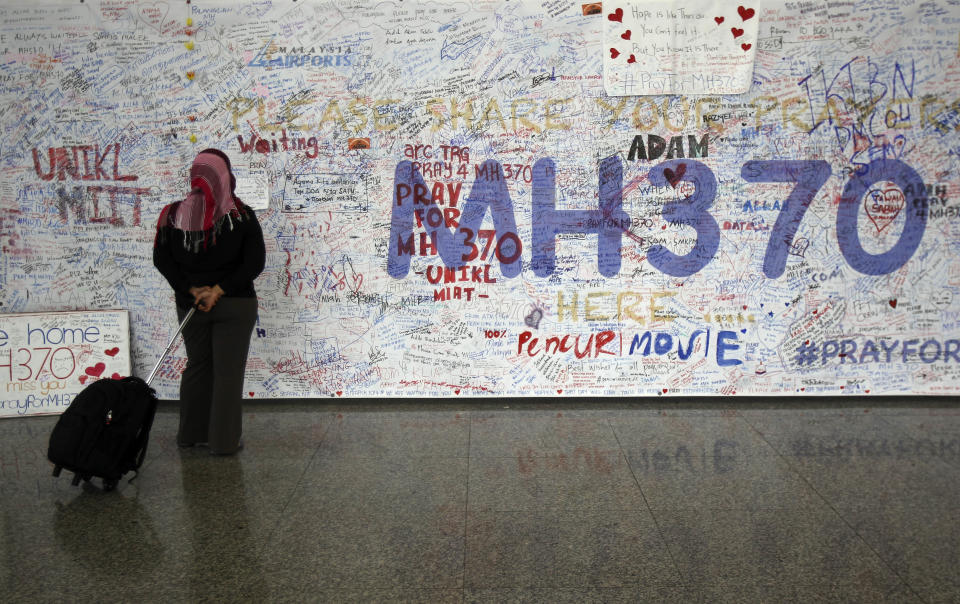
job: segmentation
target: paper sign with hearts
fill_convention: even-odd
[[[607,95],[618,96],[679,94],[686,95],[713,94],[741,94],[749,89],[753,80],[753,68],[760,18],[756,6],[751,4],[731,4],[713,0],[689,0],[682,5],[666,0],[623,0],[603,5],[603,46],[604,82]]]
[[[882,232],[894,221],[905,206],[905,197],[902,191],[896,187],[889,187],[882,189],[875,189],[868,192],[864,199],[864,208],[867,215],[876,228],[878,233]]]
[[[97,380],[122,378],[133,374],[131,361],[128,311],[105,310],[101,311],[61,311],[34,313],[0,314],[0,365],[9,364],[8,368],[0,367],[0,422],[6,415],[42,415],[62,412],[73,396],[78,395]],[[35,396],[46,402],[17,408],[17,401],[25,402],[23,391],[35,391]]]

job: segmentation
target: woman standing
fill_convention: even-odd
[[[184,200],[167,205],[160,213],[154,247],[154,264],[174,289],[178,316],[181,321],[192,305],[200,309],[185,327],[183,333],[188,360],[180,384],[180,420],[176,443],[183,448],[207,442],[213,454],[232,454],[241,448],[243,379],[250,338],[257,318],[257,301],[253,280],[262,272],[265,262],[265,248],[261,228],[252,209],[233,195],[236,184],[227,155],[216,149],[206,149],[198,154],[191,167],[189,181],[190,191]]]

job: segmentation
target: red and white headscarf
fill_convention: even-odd
[[[205,245],[210,242],[215,244],[217,235],[225,222],[232,228],[232,219],[242,219],[243,214],[241,202],[233,194],[232,175],[229,164],[217,153],[203,151],[197,155],[190,169],[189,182],[190,192],[182,202],[166,207],[161,214],[158,225],[173,227],[184,232],[184,245],[197,252],[201,242]],[[170,211],[173,205],[177,206],[172,216]]]

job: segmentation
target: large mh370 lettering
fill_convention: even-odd
[[[522,244],[517,232],[513,205],[499,161],[487,160],[477,171],[477,176],[457,222],[444,212],[411,161],[399,162],[395,174],[387,273],[396,279],[406,277],[415,248],[413,229],[414,223],[423,225],[445,267],[457,269],[476,257],[474,240],[489,209],[497,238],[495,251],[503,276],[511,279],[521,272]],[[622,208],[622,163],[617,155],[599,162],[599,207],[595,210],[565,210],[556,208],[555,165],[551,158],[540,159],[533,165],[531,267],[537,277],[549,277],[555,271],[557,234],[594,234],[598,235],[598,270],[604,277],[615,277],[621,269],[621,242],[630,218]],[[927,224],[927,200],[924,192],[913,202],[896,245],[879,255],[866,251],[859,238],[857,222],[863,197],[877,182],[890,181],[905,191],[926,191],[920,176],[901,159],[876,159],[848,180],[839,202],[836,223],[838,245],[849,266],[866,275],[883,275],[901,268],[918,248]],[[662,245],[651,246],[646,254],[651,264],[661,272],[681,279],[702,270],[714,257],[720,244],[720,227],[709,211],[717,192],[717,180],[709,167],[693,159],[672,159],[655,165],[647,175],[653,186],[664,187],[690,181],[694,186],[690,195],[681,200],[664,203],[661,215],[667,221],[688,225],[696,231],[696,241],[690,252],[679,256]],[[757,160],[744,163],[740,176],[748,182],[794,183],[773,227],[763,261],[763,272],[770,279],[782,276],[795,235],[810,204],[831,175],[830,164],[821,160]]]

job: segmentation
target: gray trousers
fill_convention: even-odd
[[[242,392],[245,367],[251,335],[257,319],[257,298],[223,298],[208,312],[196,312],[183,331],[188,361],[181,378],[180,393],[180,420],[177,442],[181,444],[209,443],[211,450],[218,453],[232,453],[237,451],[242,430]],[[181,322],[188,309],[178,308],[178,316]]]

